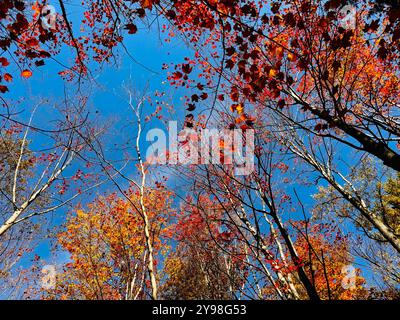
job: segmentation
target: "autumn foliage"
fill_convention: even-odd
[[[137,209],[139,204],[138,193],[131,190],[126,194],[129,200],[120,198],[115,194],[99,198],[89,205],[86,210],[77,210],[68,220],[65,231],[58,234],[59,247],[69,253],[71,262],[66,263],[62,274],[58,275],[56,289],[47,293],[47,298],[58,299],[144,299],[148,293],[147,272],[146,268],[147,254],[143,231],[143,222]],[[148,189],[146,193],[145,204],[149,212],[153,247],[156,254],[160,258],[165,254],[167,249],[164,237],[166,223],[172,213],[171,204],[171,194],[166,191]]]
[[[21,278],[19,286],[25,298],[113,300],[160,299],[242,299],[321,300],[396,299],[400,291],[400,121],[400,10],[398,1],[305,0],[261,1],[247,0],[82,0],[78,11],[69,2],[36,0],[24,1],[2,0],[0,11],[0,188],[1,213],[0,229],[0,285],[14,283],[7,278]],[[214,128],[225,133],[217,139],[220,163],[163,167],[150,165],[145,157],[145,130],[165,125],[167,119],[180,120],[179,126],[195,134]],[[128,82],[99,84],[104,65],[115,68],[123,56],[163,80],[157,80],[168,88],[137,94]],[[177,45],[184,54],[182,59],[163,63],[156,72],[136,61],[125,44],[134,42],[139,53],[143,46],[134,39],[143,32],[151,33],[148,39]],[[243,176],[236,175],[232,164],[225,163],[226,136],[235,130],[243,138],[248,131],[254,133],[254,169]],[[50,69],[54,72],[55,64],[65,89],[54,101],[32,98],[29,93],[18,98],[19,86],[28,86]],[[52,243],[52,254],[62,258],[52,287],[40,287],[42,258],[34,252],[33,239],[39,233]],[[98,107],[103,103],[117,103],[111,94],[103,101],[95,95],[104,89],[125,99],[129,115],[113,104],[107,111],[105,119],[100,117]],[[20,274],[15,269],[21,258],[33,255],[31,269]],[[47,225],[46,216],[59,212],[58,220]],[[230,147],[235,152],[250,145],[246,142]],[[179,96],[179,106],[168,93],[175,89]],[[115,127],[110,111],[123,122]],[[188,138],[178,146],[190,144]]]

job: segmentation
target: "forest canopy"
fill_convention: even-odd
[[[64,0],[1,0],[0,17],[0,295],[4,299],[87,300],[139,300],[156,299],[179,300],[394,300],[400,295],[400,1],[290,0],[275,1],[259,0],[84,0],[78,3]]]

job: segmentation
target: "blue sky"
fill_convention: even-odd
[[[162,69],[163,63],[182,61],[190,53],[179,40],[172,44],[161,41],[157,30],[150,31],[141,27],[138,33],[131,36],[127,35],[124,43],[129,52],[129,56],[122,50],[118,50],[118,65],[104,65],[100,71],[98,64],[90,62],[89,66],[95,76],[96,82],[86,81],[82,87],[84,93],[90,93],[89,112],[101,122],[106,124],[110,119],[114,122],[111,130],[107,135],[109,145],[129,139],[128,135],[135,132],[135,128],[127,128],[127,121],[133,121],[133,115],[127,104],[127,98],[124,86],[130,85],[137,92],[144,92],[145,87],[148,95],[152,96],[155,91],[167,91],[169,103],[174,105],[177,112],[177,117],[184,118],[185,109],[181,100],[185,92],[171,88],[167,82],[167,71]],[[17,119],[27,122],[33,105],[43,98],[49,99],[49,104],[63,102],[65,90],[69,97],[73,97],[77,87],[72,83],[66,83],[57,73],[65,69],[57,61],[65,65],[71,65],[74,52],[67,48],[53,60],[47,58],[45,66],[32,68],[33,76],[26,81],[15,75],[13,83],[9,85],[10,92],[6,94],[7,99],[18,101],[15,105],[20,114]],[[50,240],[40,240],[32,255],[37,254],[48,263],[61,263],[68,257],[63,254],[52,255]],[[58,113],[49,114],[49,110],[54,110],[43,105],[38,111],[32,124],[42,128],[51,128],[53,124],[48,121],[59,117]],[[63,208],[50,215],[50,225],[57,225],[63,221],[69,208]],[[48,142],[44,136],[36,136],[29,147],[34,150],[39,150],[45,147]],[[99,194],[115,190],[111,184],[99,188],[95,193]],[[150,125],[146,125],[146,130],[163,125],[154,120]],[[19,70],[11,65],[9,71],[13,74],[19,74]],[[21,266],[28,267],[30,256],[22,261]],[[147,113],[155,111],[146,104],[144,108]],[[83,204],[92,200],[94,196],[82,199]],[[148,145],[143,140],[142,152]],[[115,155],[109,154],[111,160]],[[72,172],[77,167],[71,167]]]

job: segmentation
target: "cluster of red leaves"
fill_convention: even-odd
[[[3,51],[0,62],[0,92],[5,93],[10,89],[1,81],[10,82],[14,79],[12,73],[5,70],[10,64],[10,59],[13,60],[20,70],[20,76],[23,78],[29,78],[33,75],[32,68],[45,65],[45,59],[57,54],[57,39],[54,30],[45,30],[40,22],[41,17],[41,9],[44,5],[44,3],[35,2],[31,8],[27,6],[25,1],[16,1],[6,0],[2,2],[0,10],[0,20],[4,32],[0,37],[0,47]],[[7,58],[4,53],[10,53]],[[47,49],[43,49],[46,45]]]

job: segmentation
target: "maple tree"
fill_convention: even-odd
[[[285,165],[278,160],[275,165],[270,166],[275,158],[274,154],[265,149],[265,153],[261,151],[262,157],[256,164],[257,172],[249,176],[242,178],[235,177],[232,166],[208,166],[204,168],[197,165],[189,174],[193,175],[196,182],[197,188],[191,191],[196,194],[202,189],[207,190],[214,198],[219,208],[223,225],[227,230],[228,239],[238,239],[243,257],[257,275],[251,276],[262,277],[266,283],[272,285],[275,290],[275,294],[271,296],[283,299],[298,299],[299,295],[293,281],[293,274],[297,274],[306,291],[311,299],[319,299],[317,292],[305,272],[293,242],[290,225],[283,221],[283,215],[286,210],[285,205],[289,198],[286,194],[278,195],[279,182],[272,179],[274,172],[285,171]],[[196,201],[196,207],[201,208],[204,215],[208,221],[213,214],[207,213],[210,206],[204,208]],[[250,286],[249,290],[259,298],[265,296],[256,288],[252,288],[251,282],[246,283]],[[218,234],[211,230],[212,235]],[[289,261],[293,261],[293,268]]]
[[[354,300],[366,298],[369,292],[364,288],[365,280],[360,275],[360,269],[355,268],[352,270],[354,278],[350,281],[354,282],[347,288],[343,285],[347,271],[346,267],[353,264],[352,258],[349,252],[349,239],[338,230],[331,226],[322,224],[307,226],[307,230],[302,231],[295,244],[299,251],[299,254],[302,259],[308,273],[322,299],[337,300]]]
[[[47,292],[47,298],[68,299],[125,299],[129,300],[148,297],[150,285],[147,276],[147,268],[148,252],[146,248],[143,230],[144,225],[139,208],[139,192],[132,189],[127,192],[130,202],[114,194],[98,198],[85,209],[78,209],[74,214],[70,216],[66,224],[66,230],[58,234],[58,241],[61,249],[67,251],[70,255],[70,261],[63,266],[63,272],[57,276],[56,288]],[[171,193],[167,191],[154,189],[146,189],[145,204],[149,214],[152,242],[155,257],[160,257],[167,252],[163,238],[165,225],[172,213],[171,204]]]
[[[219,216],[220,209],[218,204],[209,197],[202,196],[196,201],[188,197],[181,209],[177,221],[170,229],[171,236],[178,244],[175,250],[170,253],[165,261],[164,272],[168,275],[162,287],[163,297],[169,299],[187,300],[192,299],[233,299],[243,295],[240,289],[246,277],[247,269],[243,260],[245,256],[243,252],[243,247],[226,227]]]

